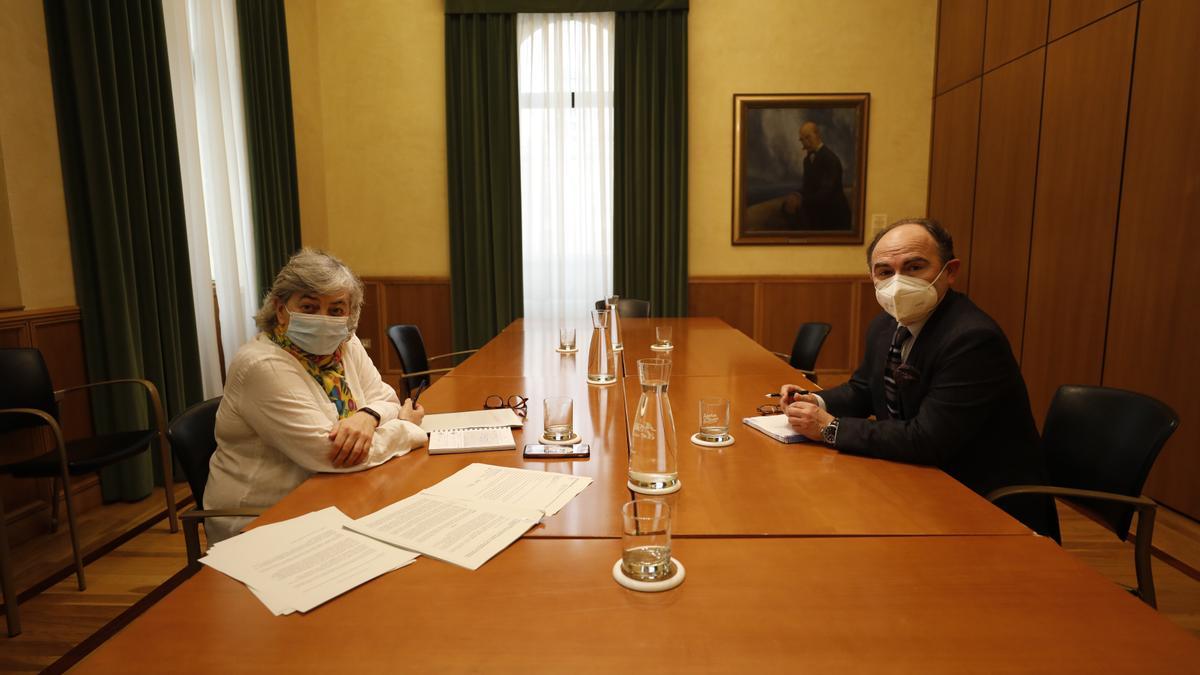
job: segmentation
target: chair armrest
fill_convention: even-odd
[[[138,384],[145,388],[150,399],[152,409],[155,419],[155,425],[162,437],[161,442],[165,443],[166,419],[160,395],[155,384],[149,380],[138,378],[122,378],[91,383],[60,389],[54,392],[56,401],[62,401],[66,394],[77,391],[102,386],[121,384]]]
[[[776,352],[772,352],[770,353],[780,358],[785,361],[787,361],[790,359],[790,355],[782,353]]]
[[[427,361],[433,361],[439,359],[468,354],[472,354],[480,350],[477,349],[470,349],[468,350],[464,350],[433,356],[427,357]]]
[[[210,509],[206,510],[193,508],[187,511],[180,513],[179,517],[184,520],[202,520],[208,517],[256,517],[262,515],[262,509],[241,508],[237,509]]]
[[[400,376],[405,378],[409,377],[423,375],[449,372],[455,369],[452,368],[441,368],[437,369],[430,369],[421,371],[409,372],[405,372]]]
[[[1144,496],[1135,497],[1100,491],[1078,489],[1052,486],[1032,485],[1017,485],[998,489],[988,494],[986,498],[993,503],[1002,498],[1019,494],[1040,494],[1070,498],[1091,499],[1126,504],[1141,510],[1146,509],[1156,509],[1157,503]]]

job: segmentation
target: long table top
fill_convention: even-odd
[[[1062,673],[1193,672],[1200,658],[1199,642],[1042,537],[984,537],[712,539],[675,541],[674,556],[686,566],[687,579],[676,591],[639,595],[613,583],[610,569],[620,554],[619,540],[521,540],[475,572],[427,559],[379,578],[302,616],[273,617],[241,584],[205,568],[81,663],[79,672],[143,672],[168,668],[173,672],[277,671],[336,672],[906,672],[939,673],[1036,671]]]
[[[738,332],[715,319],[676,319],[669,391],[677,427],[681,491],[672,496],[674,553],[687,566],[687,581],[675,591],[656,595],[626,591],[611,581],[611,564],[620,556],[620,505],[633,496],[625,487],[631,418],[640,393],[635,360],[661,354],[648,350],[658,319],[626,321],[623,381],[603,388],[585,384],[588,333],[580,332],[578,355],[556,354],[557,325],[518,321],[430,389],[421,399],[430,412],[478,409],[489,394],[528,396],[526,428],[516,431],[518,449],[542,432],[542,398],[565,394],[575,400],[575,426],[593,451],[588,460],[524,461],[519,450],[434,456],[421,449],[364,473],[313,476],[255,522],[274,522],[333,505],[358,518],[429,486],[474,462],[591,476],[595,482],[563,509],[475,572],[428,559],[381,577],[302,616],[274,617],[240,584],[209,569],[203,569],[81,663],[83,672],[169,667],[183,671],[286,669],[290,670],[589,671],[644,668],[709,672],[763,670],[958,672],[970,671],[1187,672],[1200,662],[1199,642],[939,470],[843,455],[818,444],[779,444],[740,423],[786,381],[806,384],[798,373]],[[734,446],[716,449],[691,445],[699,398],[714,395],[731,399]]]

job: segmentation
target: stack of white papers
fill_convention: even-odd
[[[393,545],[474,570],[512,543],[545,516],[555,514],[592,482],[592,478],[475,463],[433,486],[365,517],[346,524],[347,528]]]
[[[243,582],[276,615],[305,612],[371,579],[412,563],[418,555],[359,535],[342,528],[352,520],[334,506],[289,520],[256,528],[214,545],[200,562]]]

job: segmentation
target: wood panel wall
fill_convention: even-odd
[[[1153,471],[1145,493],[1164,503],[1200,519],[1200,432],[1187,429],[1200,423],[1200,400],[1184,388],[1200,373],[1191,345],[1196,333],[1195,303],[1186,304],[1184,255],[1194,247],[1183,233],[1200,215],[1200,134],[1195,123],[1200,54],[1195,36],[1200,4],[1189,0],[984,0],[983,7],[961,0],[942,0],[930,172],[930,215],[944,220],[959,242],[966,231],[971,246],[957,245],[959,256],[970,256],[969,295],[1002,325],[1020,358],[1036,416],[1042,418],[1053,393],[1062,383],[1107,384],[1152,394],[1180,411],[1183,422]],[[971,120],[970,87],[978,86],[978,116]],[[982,43],[975,49],[975,20],[983,14]],[[978,142],[967,139],[974,123]]]
[[[0,348],[36,348],[42,351],[54,386],[59,389],[88,382],[82,340],[82,328],[78,307],[0,312]],[[0,475],[0,495],[3,499],[10,543],[19,544],[46,530],[50,523],[52,479],[16,479],[7,475]],[[44,430],[24,430],[0,436],[0,463],[10,463],[42,453],[53,447],[49,432]],[[60,405],[60,418],[65,438],[70,439],[85,437],[92,433],[90,402],[86,396],[71,396]],[[100,505],[101,499],[98,476],[92,475],[74,478],[72,484],[73,495],[80,513]]]
[[[452,338],[449,279],[444,277],[364,277],[364,306],[359,322],[357,334],[386,382],[396,387],[403,372],[398,358],[386,335],[387,327],[396,324],[416,324],[421,331],[428,355],[432,356],[452,352]],[[438,362],[431,367],[449,366],[453,364]]]

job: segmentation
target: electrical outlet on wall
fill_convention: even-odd
[[[888,225],[887,214],[872,214],[871,227],[872,234],[877,233]]]

